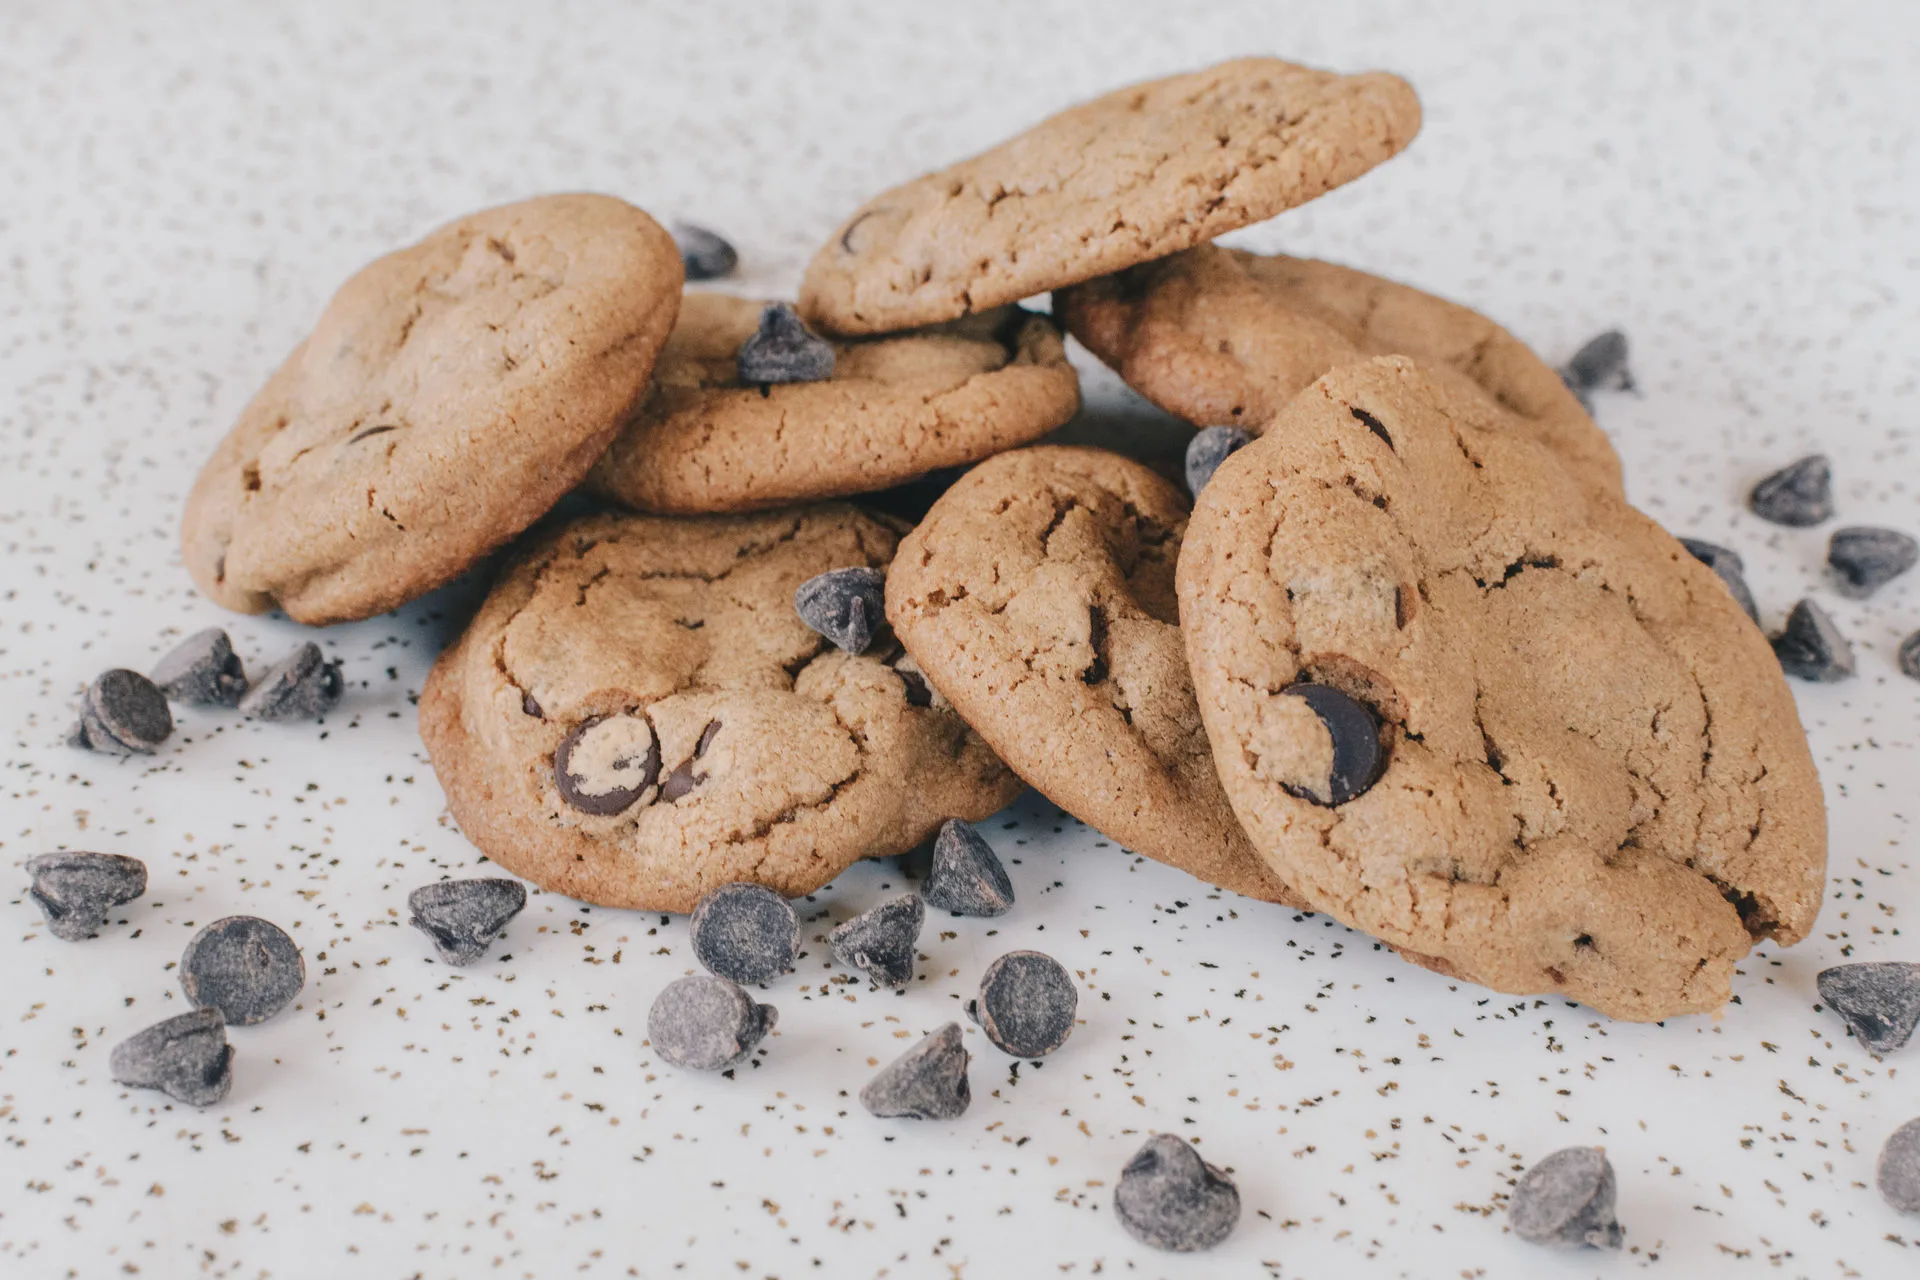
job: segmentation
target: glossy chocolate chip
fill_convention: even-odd
[[[756,332],[743,343],[736,354],[737,376],[741,382],[753,384],[778,384],[820,381],[832,377],[835,365],[835,352],[832,344],[810,332],[789,304],[768,305],[761,314]]]
[[[1066,1042],[1072,1031],[1077,1010],[1077,992],[1067,971],[1053,958],[1034,951],[1014,951],[994,960],[983,977],[978,998],[967,1003],[966,1013],[999,1049],[1015,1057],[1038,1058],[1054,1052]]]
[[[152,754],[171,734],[173,723],[164,693],[144,675],[127,669],[112,669],[102,673],[85,692],[77,725],[69,739],[71,744],[102,753],[119,755]]]
[[[775,891],[750,882],[734,882],[715,889],[697,905],[688,925],[696,959],[714,974],[745,985],[765,982],[791,970],[799,950],[799,925],[791,904]]]
[[[1870,962],[1835,966],[1819,972],[1816,981],[1822,1001],[1844,1020],[1854,1035],[1866,1049],[1880,1056],[1900,1049],[1908,1042],[1920,1020],[1920,962]]]
[[[1302,681],[1283,689],[1284,694],[1300,698],[1315,712],[1331,738],[1333,750],[1330,773],[1324,791],[1305,787],[1287,786],[1289,793],[1326,806],[1340,806],[1368,790],[1380,776],[1384,760],[1377,717],[1371,709],[1332,686]]]
[[[806,580],[795,592],[794,607],[802,622],[845,652],[857,655],[865,652],[871,645],[875,631],[884,621],[885,571],[861,566],[831,570]]]
[[[1757,607],[1744,577],[1744,565],[1740,556],[1731,550],[1703,540],[1682,537],[1678,540],[1692,557],[1709,567],[1721,581],[1735,601],[1750,618],[1758,623]]]
[[[876,1117],[941,1120],[957,1118],[969,1108],[971,1097],[968,1069],[971,1056],[964,1047],[962,1027],[951,1021],[930,1034],[874,1076],[858,1095],[863,1106]]]
[[[1185,452],[1184,467],[1186,480],[1190,493],[1197,497],[1225,459],[1252,441],[1250,433],[1238,427],[1213,426],[1201,429],[1190,441]]]
[[[561,798],[573,809],[595,816],[608,816],[622,812],[641,799],[657,782],[661,765],[659,741],[648,722],[640,716],[621,715],[588,719],[574,727],[562,740],[554,756],[554,776]]]
[[[249,684],[240,658],[234,653],[228,634],[218,628],[208,628],[190,636],[161,658],[149,677],[169,700],[191,705],[236,706],[248,690]]]
[[[696,771],[696,764],[706,753],[712,742],[722,727],[722,722],[716,720],[708,723],[697,742],[692,756],[674,769],[661,786],[660,799],[665,803],[676,802],[706,781],[709,774]]]
[[[242,714],[250,718],[266,721],[285,721],[320,718],[338,703],[343,690],[340,663],[326,661],[318,645],[308,641],[263,674],[238,704]]]
[[[1764,478],[1750,491],[1749,506],[1755,514],[1771,522],[1792,527],[1806,527],[1820,523],[1833,515],[1830,461],[1823,455],[1810,455]]]
[[[1898,530],[1874,527],[1849,527],[1836,530],[1829,541],[1828,561],[1844,593],[1857,598],[1868,596],[1888,582],[1910,570],[1920,558],[1920,544],[1914,537]]]
[[[113,1048],[108,1062],[114,1080],[129,1087],[157,1089],[179,1102],[204,1108],[222,1100],[230,1090],[233,1051],[227,1041],[224,1022],[218,1009],[204,1008],[184,1013],[146,1028]]]
[[[671,233],[682,257],[686,280],[703,281],[724,278],[734,271],[738,262],[737,252],[729,242],[711,230],[688,222],[676,221],[671,226]]]
[[[777,1023],[777,1011],[769,1005],[756,1004],[736,983],[717,976],[691,975],[675,980],[656,997],[648,1015],[648,1035],[652,1048],[671,1064],[692,1070],[718,1071],[745,1060]]]
[[[43,854],[29,859],[25,865],[31,880],[28,896],[41,908],[53,936],[70,942],[95,937],[113,909],[140,897],[147,889],[148,875],[144,862],[124,855],[89,852]]]
[[[1173,1252],[1190,1252],[1208,1249],[1224,1240],[1233,1231],[1241,1212],[1240,1195],[1229,1175],[1202,1160],[1194,1145],[1174,1135],[1162,1134],[1149,1139],[1122,1169],[1115,1195],[1115,1214],[1131,1236],[1150,1247]]]
[[[1529,1168],[1516,1186],[1507,1208],[1513,1232],[1528,1241],[1566,1248],[1592,1247],[1619,1249],[1624,1233],[1615,1216],[1615,1175],[1603,1152],[1593,1147],[1572,1147],[1553,1153]]]
[[[1831,683],[1851,677],[1855,672],[1855,659],[1850,643],[1821,608],[1812,601],[1803,599],[1791,611],[1782,632],[1771,638],[1772,646],[1785,674],[1814,682]]]
[[[829,947],[839,962],[864,973],[882,988],[902,988],[912,981],[917,940],[924,921],[925,909],[921,897],[911,893],[879,905],[835,927],[829,934]]]
[[[197,1008],[216,1008],[229,1026],[248,1026],[263,1022],[281,1010],[296,997],[304,985],[304,962],[291,936],[272,923],[256,917],[233,916],[210,923],[189,942],[180,961],[180,984],[189,1001]]]
[[[1008,912],[1016,897],[1006,870],[990,845],[969,822],[952,818],[942,825],[934,842],[930,869],[920,891],[928,906],[963,916],[995,917]]]
[[[464,966],[479,960],[504,928],[527,905],[526,887],[517,881],[496,877],[441,881],[418,887],[408,897],[410,924],[428,935],[443,960],[450,964]]]

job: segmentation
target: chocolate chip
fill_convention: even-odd
[[[1740,556],[1731,550],[1703,540],[1682,537],[1678,540],[1691,556],[1709,567],[1722,582],[1735,601],[1751,619],[1758,623],[1757,607],[1744,578],[1744,565]]]
[[[691,223],[676,220],[671,227],[671,233],[682,257],[686,279],[690,281],[704,281],[726,277],[734,271],[738,262],[737,253],[730,243],[712,231]]]
[[[1333,748],[1330,773],[1324,788],[1288,785],[1286,789],[1292,794],[1325,806],[1339,806],[1368,790],[1379,777],[1385,757],[1379,739],[1379,722],[1371,709],[1332,686],[1301,681],[1282,690],[1284,694],[1301,698],[1318,716],[1330,736]]]
[[[1819,972],[1816,981],[1821,1000],[1843,1018],[1854,1035],[1868,1051],[1881,1055],[1900,1049],[1908,1042],[1920,1020],[1920,962],[1872,962],[1836,966]]]
[[[474,878],[434,882],[415,889],[409,896],[410,924],[429,935],[442,959],[450,964],[464,966],[479,960],[509,921],[524,909],[527,899],[526,888],[518,881],[502,878]]]
[[[711,1071],[724,1069],[746,1059],[777,1023],[777,1012],[772,1006],[756,1004],[740,986],[722,977],[693,974],[676,980],[662,991],[650,1008],[647,1033],[652,1046],[668,1063],[692,1070]]]
[[[1772,646],[1785,674],[1816,682],[1831,683],[1851,677],[1855,672],[1855,662],[1851,645],[1821,608],[1811,600],[1803,599],[1791,611],[1782,632],[1772,637]]]
[[[170,734],[174,723],[163,692],[143,674],[125,669],[111,669],[101,674],[85,692],[77,726],[68,739],[71,744],[93,751],[119,755],[152,754]]]
[[[1149,1139],[1123,1168],[1115,1192],[1115,1214],[1128,1233],[1143,1244],[1166,1251],[1190,1252],[1208,1249],[1224,1240],[1233,1231],[1241,1212],[1240,1195],[1229,1175],[1202,1160],[1192,1144],[1172,1134],[1160,1134]]]
[[[318,645],[308,641],[268,670],[238,703],[241,713],[250,718],[266,721],[284,721],[319,718],[338,704],[343,688],[340,663],[326,661]]]
[[[1810,455],[1770,475],[1758,483],[1751,492],[1748,503],[1755,514],[1771,522],[1792,527],[1804,527],[1817,524],[1831,517],[1834,511],[1831,492],[1831,470],[1828,458],[1823,455]]]
[[[1619,1249],[1624,1233],[1615,1216],[1615,1174],[1601,1149],[1589,1147],[1572,1147],[1553,1153],[1530,1167],[1514,1189],[1508,1208],[1512,1230],[1524,1240],[1566,1248],[1587,1246]]]
[[[835,352],[832,344],[810,332],[789,304],[768,305],[761,314],[756,332],[743,343],[736,354],[737,376],[742,383],[773,384],[821,381],[832,377],[835,365]]]
[[[62,940],[75,941],[92,938],[103,925],[112,909],[140,897],[147,888],[147,867],[140,860],[122,855],[88,852],[39,854],[24,865],[31,879],[29,896],[42,909],[50,932]]]
[[[1840,583],[1844,593],[1857,598],[1868,596],[1881,586],[1911,569],[1920,558],[1920,541],[1899,530],[1871,527],[1849,527],[1836,530],[1829,541],[1828,561]]]
[[[1252,436],[1242,428],[1227,426],[1214,426],[1201,429],[1190,441],[1185,452],[1185,477],[1190,493],[1197,497],[1219,467],[1232,454],[1251,442]]]
[[[627,715],[591,718],[574,727],[562,740],[554,756],[554,778],[562,799],[572,808],[594,816],[608,816],[622,812],[642,798],[658,779],[661,763],[659,742],[651,726],[643,717]]]
[[[1016,899],[1009,877],[991,846],[970,823],[952,818],[941,826],[933,846],[931,867],[920,891],[927,905],[959,915],[989,917],[1006,914]]]
[[[908,894],[882,904],[833,928],[829,936],[830,949],[841,963],[866,973],[879,987],[900,989],[912,980],[916,953],[915,946],[924,921],[925,907],[918,894]]]
[[[1905,675],[1914,679],[1920,679],[1920,629],[1905,638],[1898,646],[1896,657],[1898,669]]]
[[[1634,385],[1629,366],[1629,345],[1625,334],[1619,330],[1609,330],[1594,337],[1579,348],[1562,371],[1563,380],[1572,388],[1579,392],[1595,390],[1632,390]]]
[[[798,952],[799,927],[792,905],[778,893],[751,882],[734,882],[715,889],[698,904],[691,918],[689,928],[695,956],[710,972],[744,985],[764,982],[792,970]]]
[[[1920,1214],[1920,1117],[1905,1123],[1892,1134],[1882,1149],[1877,1162],[1876,1185],[1883,1198],[1889,1206],[1904,1214]]]
[[[949,704],[928,682],[923,671],[910,655],[902,654],[893,664],[893,669],[903,683],[906,700],[909,706],[923,708],[946,708]]]
[[[1036,1059],[1051,1053],[1065,1043],[1073,1028],[1078,995],[1065,969],[1052,958],[1034,951],[1013,951],[994,961],[983,977],[979,997],[966,1005],[967,1016],[984,1030],[990,1041],[1011,1056]]]
[[[884,621],[884,592],[886,576],[884,571],[863,566],[835,569],[806,580],[794,593],[794,607],[802,622],[845,652],[857,655],[865,652],[871,645],[875,629]]]
[[[522,710],[524,714],[536,718],[544,718],[543,710],[531,692],[523,692],[522,703]]]
[[[694,765],[705,753],[722,726],[722,722],[715,720],[706,725],[697,742],[692,756],[674,769],[661,788],[660,799],[666,803],[676,802],[708,779],[708,774],[695,772]]]
[[[227,1041],[224,1022],[218,1009],[204,1008],[184,1013],[148,1027],[113,1048],[108,1062],[114,1080],[129,1087],[156,1089],[185,1104],[202,1107],[221,1101],[230,1089],[233,1051]]]
[[[948,1022],[884,1068],[863,1087],[859,1096],[862,1105],[875,1117],[941,1120],[957,1118],[969,1108],[971,1097],[968,1069],[970,1056],[963,1044],[962,1030],[958,1023]]]
[[[169,700],[192,705],[236,706],[249,688],[242,662],[233,651],[228,635],[220,628],[208,628],[190,636],[164,656],[155,666],[151,674],[152,681]]]
[[[296,998],[304,983],[304,963],[295,942],[278,926],[257,917],[236,916],[220,919],[205,927],[187,944],[180,963],[181,986],[189,1001],[197,1008],[216,1008],[229,1026],[251,1026],[267,1020]]]

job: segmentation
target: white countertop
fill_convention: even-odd
[[[1820,582],[1826,532],[1767,527],[1740,505],[1754,478],[1815,448],[1833,455],[1841,522],[1920,526],[1920,5],[1584,4],[834,5],[819,17],[771,4],[48,4],[0,3],[0,951],[0,1273],[10,1277],[937,1276],[1910,1276],[1920,1267],[1920,1220],[1895,1216],[1870,1189],[1879,1142],[1920,1108],[1920,1046],[1880,1063],[1815,1006],[1814,973],[1844,958],[1919,959],[1920,684],[1895,672],[1893,645],[1920,624],[1920,573],[1856,604]],[[1409,75],[1426,102],[1426,128],[1407,154],[1332,197],[1235,238],[1382,271],[1482,308],[1556,361],[1600,327],[1630,332],[1642,394],[1601,400],[1637,502],[1669,526],[1740,550],[1769,626],[1812,592],[1859,648],[1857,680],[1795,690],[1832,806],[1831,896],[1814,938],[1746,962],[1724,1014],[1635,1027],[1563,1003],[1494,995],[1409,967],[1343,927],[1230,898],[1117,850],[1031,796],[985,829],[1011,859],[1020,905],[1003,921],[929,921],[930,979],[902,997],[832,986],[823,944],[766,996],[783,1014],[762,1065],[725,1080],[661,1068],[641,1041],[652,994],[691,965],[682,922],[536,896],[493,962],[449,971],[402,921],[407,889],[479,859],[445,819],[409,702],[472,587],[319,636],[352,684],[325,726],[264,726],[193,710],[157,759],[122,763],[60,746],[79,688],[104,666],[144,667],[185,631],[224,623],[250,663],[279,655],[307,633],[281,619],[231,618],[193,593],[175,547],[181,500],[202,457],[351,269],[466,209],[554,189],[602,189],[726,232],[743,252],[742,291],[791,291],[812,248],[864,196],[1116,84],[1253,51]],[[305,949],[311,979],[296,1011],[232,1035],[239,1054],[232,1096],[202,1113],[112,1083],[106,1055],[124,1035],[185,1007],[170,967],[197,925],[238,910],[281,922]],[[1018,1070],[970,1029],[975,1106],[956,1123],[875,1122],[852,1099],[871,1067],[956,1013],[988,960],[1016,945],[1045,949],[1083,975],[1083,1025],[1045,1068]],[[1247,1212],[1229,1243],[1201,1260],[1154,1255],[1121,1232],[1109,1203],[1122,1162],[1154,1130],[1188,1134],[1238,1178]],[[1525,1163],[1572,1143],[1603,1143],[1618,1171],[1628,1253],[1558,1256],[1516,1241],[1495,1206]],[[59,846],[138,854],[154,874],[128,925],[82,946],[52,940],[27,901],[18,862]],[[811,937],[903,881],[892,864],[871,864],[804,904]],[[1141,412],[1090,366],[1087,432]]]

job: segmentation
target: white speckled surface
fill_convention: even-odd
[[[1920,1108],[1919,1051],[1877,1062],[1815,1006],[1814,973],[1841,958],[1917,958],[1920,687],[1893,669],[1896,638],[1920,626],[1920,576],[1855,604],[1819,580],[1826,532],[1769,528],[1738,504],[1753,478],[1815,447],[1835,457],[1841,522],[1920,526],[1919,6],[1351,4],[833,6],[831,19],[762,3],[616,4],[11,4],[0,7],[0,867],[0,1273],[9,1276],[1276,1276],[1911,1275],[1920,1263],[1920,1220],[1896,1216],[1870,1189],[1878,1143]],[[1406,966],[1340,927],[1231,900],[1111,848],[1032,798],[987,827],[1012,865],[1021,905],[1003,921],[929,921],[924,980],[902,997],[830,984],[824,930],[902,881],[892,865],[861,867],[807,905],[810,957],[767,995],[783,1016],[758,1065],[726,1080],[662,1070],[641,1040],[652,993],[690,966],[683,923],[536,896],[493,962],[452,972],[403,921],[405,891],[478,856],[444,820],[409,702],[471,587],[321,637],[352,683],[325,726],[262,726],[196,710],[156,760],[120,763],[59,746],[78,689],[104,666],[146,666],[179,634],[225,621],[250,664],[289,649],[303,633],[283,620],[231,619],[193,594],[175,551],[177,512],[198,461],[352,268],[468,208],[556,188],[600,188],[725,230],[743,250],[742,290],[791,290],[812,247],[863,196],[1117,83],[1251,51],[1407,73],[1427,103],[1427,128],[1408,154],[1339,194],[1239,238],[1394,274],[1488,311],[1556,360],[1598,327],[1627,327],[1643,392],[1602,401],[1636,500],[1667,524],[1738,548],[1770,625],[1811,591],[1859,646],[1857,680],[1796,690],[1832,807],[1832,895],[1813,940],[1748,961],[1724,1016],[1630,1027],[1564,1004],[1493,996]],[[305,948],[311,980],[295,1011],[234,1035],[238,1079],[227,1103],[199,1114],[111,1083],[111,1044],[183,1005],[171,967],[196,925],[238,910],[280,921]],[[1083,1025],[1053,1060],[1017,1072],[973,1030],[975,1107],[950,1125],[871,1121],[852,1099],[876,1062],[955,1014],[986,962],[1015,945],[1047,949],[1084,976]],[[1167,1259],[1132,1244],[1109,1210],[1118,1168],[1152,1130],[1187,1133],[1239,1178],[1247,1213],[1232,1240],[1206,1260]],[[1509,1236],[1499,1206],[1524,1163],[1568,1143],[1604,1143],[1617,1167],[1629,1253],[1548,1256]],[[121,850],[149,861],[153,890],[95,942],[57,943],[26,900],[19,861],[59,847]],[[1090,424],[1140,416],[1108,378],[1089,374]]]

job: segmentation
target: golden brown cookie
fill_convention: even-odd
[[[1019,774],[1058,804],[1126,847],[1248,896],[1297,905],[1300,900],[1263,864],[1240,829],[1220,788],[1192,690],[1176,616],[1174,573],[1188,513],[1184,495],[1140,463],[1093,448],[1039,447],[1003,454],[977,466],[948,490],[902,544],[887,579],[887,619],[927,678]]]
[[[1410,85],[1389,73],[1341,75],[1267,58],[1248,58],[1119,90],[1060,113],[985,153],[876,196],[840,226],[810,264],[800,293],[801,312],[829,333],[868,334],[937,323],[1056,289],[1187,248],[1302,204],[1359,176],[1404,148],[1420,127],[1420,107]]]
[[[603,905],[686,912],[719,884],[750,880],[792,897],[811,892],[857,859],[906,852],[948,818],[982,819],[1012,801],[1022,786],[948,706],[937,705],[895,644],[856,657],[832,648],[794,612],[799,584],[833,568],[886,566],[895,549],[900,526],[843,505],[823,505],[743,517],[675,518],[606,514],[574,521],[537,540],[504,572],[464,636],[437,661],[420,700],[420,731],[460,829],[495,862],[545,888]]]
[[[260,391],[202,470],[187,502],[183,526],[184,561],[202,591],[223,606],[250,613],[279,606],[298,621],[316,624],[366,617],[396,606],[446,582],[529,525],[581,479],[638,400],[677,312],[683,268],[672,238],[641,210],[606,195],[559,195],[488,210],[451,222],[415,245],[375,261],[341,286],[314,329]]]
[[[1048,318],[1008,308],[938,327],[884,338],[836,343],[833,376],[824,380],[763,386],[741,382],[734,363],[739,347],[754,331],[764,303],[724,295],[690,294],[655,368],[652,390],[589,476],[590,488],[640,510],[684,514],[748,511],[800,501],[864,493],[902,484],[936,469],[966,464],[1031,441],[1072,418],[1079,405],[1079,385],[1058,329]]]
[[[1312,904],[1440,968],[1502,991],[1563,994],[1617,1017],[1644,1021],[1715,1008],[1728,999],[1733,966],[1761,938],[1787,945],[1807,934],[1822,901],[1826,833],[1821,789],[1783,677],[1764,639],[1709,569],[1619,497],[1577,482],[1552,451],[1515,433],[1486,396],[1398,356],[1340,367],[1291,400],[1266,434],[1224,462],[1198,500],[1178,572],[1180,608],[1198,698],[1224,789],[1262,856]],[[1338,716],[1342,694],[1379,717],[1373,743]],[[1326,712],[1302,688],[1336,690]],[[1382,772],[1354,764],[1383,750]]]
[[[1301,389],[1335,367],[1371,356],[1401,354],[1423,361],[1432,376],[1470,380],[1515,418],[1514,428],[1555,450],[1580,473],[1619,491],[1620,463],[1605,435],[1554,370],[1498,325],[1472,310],[1377,276],[1316,260],[1254,254],[1207,245],[1061,291],[1054,298],[1054,313],[1084,345],[1150,401],[1197,426],[1239,426],[1258,435]]]

